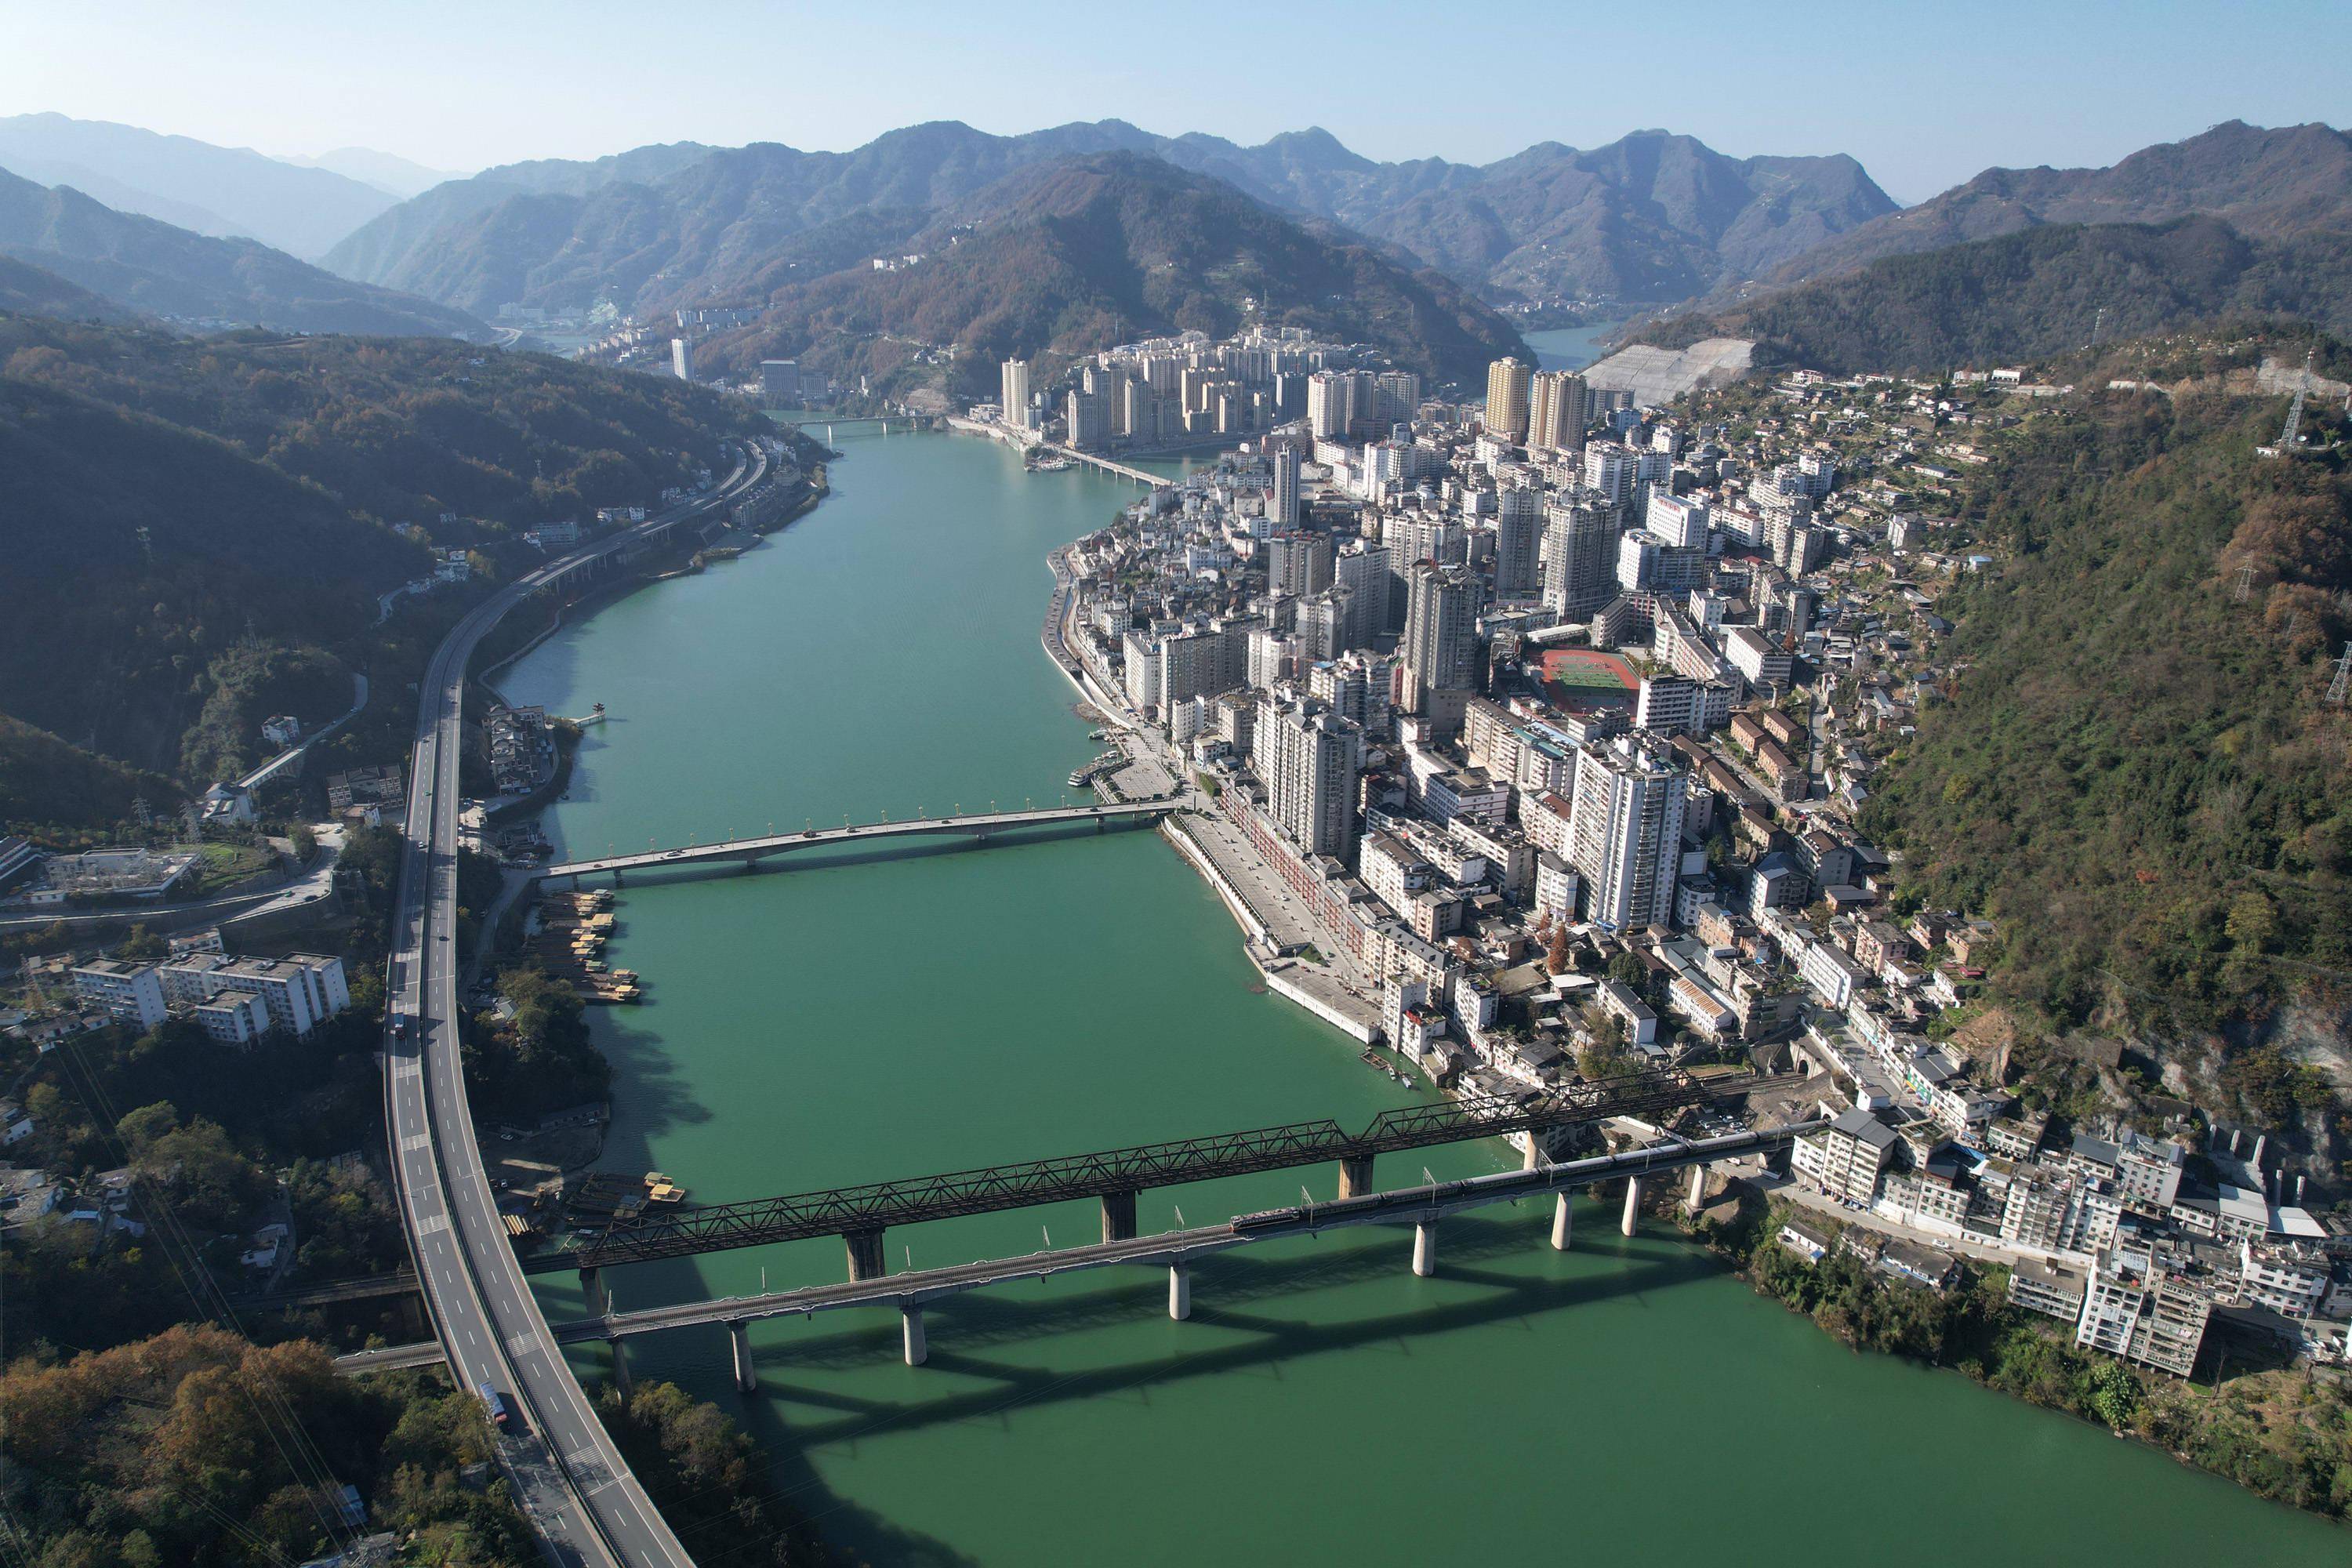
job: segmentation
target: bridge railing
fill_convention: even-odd
[[[1377,1154],[1514,1132],[1536,1132],[1624,1115],[1651,1118],[1714,1098],[1712,1092],[1674,1069],[1654,1069],[1603,1082],[1527,1093],[1433,1102],[1387,1111],[1354,1134],[1328,1120],[700,1208],[615,1225],[589,1247],[530,1260],[533,1271],[576,1268],[583,1270],[800,1239],[879,1232],[891,1226],[1061,1202],[1132,1194],[1147,1189],[1330,1162],[1368,1160]]]

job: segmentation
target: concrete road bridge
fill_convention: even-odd
[[[902,1357],[915,1366],[929,1357],[923,1310],[926,1303],[991,1286],[1113,1266],[1165,1268],[1168,1271],[1168,1312],[1180,1321],[1192,1314],[1192,1264],[1215,1254],[1252,1244],[1366,1225],[1414,1226],[1412,1270],[1423,1278],[1436,1272],[1438,1224],[1447,1215],[1538,1196],[1554,1198],[1549,1245],[1566,1251],[1572,1242],[1571,1190],[1622,1177],[1627,1184],[1619,1228],[1629,1237],[1635,1230],[1645,1183],[1685,1169],[1692,1173],[1685,1205],[1695,1208],[1702,1200],[1706,1171],[1717,1163],[1772,1152],[1826,1124],[1818,1119],[1696,1141],[1671,1139],[1622,1152],[1554,1163],[1531,1153],[1524,1169],[1378,1193],[1346,1193],[1329,1203],[1313,1201],[1147,1237],[1107,1235],[1102,1241],[1006,1258],[859,1278],[854,1249],[852,1279],[846,1282],[622,1312],[612,1311],[599,1291],[590,1296],[597,1315],[556,1325],[550,1331],[560,1343],[610,1342],[617,1382],[627,1379],[622,1342],[632,1337],[685,1328],[719,1326],[729,1331],[738,1389],[752,1393],[758,1384],[747,1331],[752,1321],[853,1308],[895,1307],[902,1317]],[[426,1344],[360,1352],[337,1363],[351,1372],[430,1363],[439,1347]]]
[[[625,873],[732,863],[749,870],[768,858],[784,854],[925,837],[961,837],[979,847],[1001,836],[1024,830],[1091,824],[1098,830],[1154,824],[1175,808],[1172,799],[1106,805],[1095,804],[932,816],[759,836],[677,847],[617,854],[547,865],[535,873],[541,879],[574,878],[610,874],[618,880]]]
[[[1327,1120],[793,1195],[651,1214],[609,1226],[590,1246],[526,1259],[526,1272],[579,1271],[593,1300],[601,1268],[831,1236],[844,1237],[854,1280],[883,1272],[883,1233],[891,1226],[1087,1199],[1099,1200],[1104,1242],[1133,1237],[1139,1196],[1150,1189],[1337,1162],[1341,1197],[1370,1192],[1376,1156],[1486,1137],[1525,1134],[1530,1147],[1568,1129],[1626,1116],[1654,1123],[1718,1095],[1676,1069],[1658,1068],[1597,1084],[1580,1084],[1542,1091],[1426,1102],[1391,1110],[1353,1133]]]

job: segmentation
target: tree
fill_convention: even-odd
[[[1570,952],[1567,930],[1564,925],[1554,929],[1545,961],[1546,973],[1557,976],[1566,972],[1570,966]]]

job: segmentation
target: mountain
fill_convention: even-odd
[[[135,310],[189,321],[262,325],[288,331],[405,335],[488,334],[481,322],[446,306],[341,279],[253,240],[206,237],[148,217],[116,211],[71,188],[51,189],[0,171],[0,252]]]
[[[195,140],[110,122],[77,120],[51,112],[0,117],[0,167],[43,185],[69,185],[119,210],[135,213],[216,237],[243,237],[305,258],[318,257],[354,229],[395,204],[393,193],[327,168],[301,168],[248,149],[221,147]]]
[[[2321,123],[2266,130],[2232,121],[2181,142],[2153,145],[2104,169],[1990,169],[1927,202],[1860,226],[1780,266],[1750,272],[1767,286],[1778,286],[1852,271],[1874,259],[1994,237],[2046,224],[2161,224],[2193,214],[2217,216],[2253,239],[2280,239],[2315,229],[2352,230],[2352,136]]]
[[[1840,375],[1870,370],[1913,374],[2050,356],[2083,347],[2094,339],[2148,335],[2224,316],[2289,316],[2352,333],[2352,232],[2316,232],[2284,239],[2252,239],[2217,217],[2193,216],[2160,225],[2048,225],[1922,254],[1883,258],[1853,273],[1824,278],[1725,310],[1676,315],[1643,331],[1639,340],[1675,348],[1710,336],[1756,339],[1759,363],[1792,363]]]
[[[2000,563],[1956,580],[1937,607],[1959,626],[1946,653],[1953,676],[1885,761],[1862,819],[1874,839],[1903,851],[1903,897],[1990,915],[2001,927],[1988,984],[2023,1016],[2116,1036],[2126,1015],[2162,1037],[2166,1019],[2202,1030],[2233,1016],[2252,1023],[2289,996],[2340,974],[2352,910],[2352,783],[2342,765],[2348,720],[2324,698],[2352,620],[2352,486],[2334,464],[2264,459],[2256,448],[2276,436],[2284,399],[2123,395],[2063,399],[1993,441],[1991,463],[1974,471],[1963,511]],[[2076,360],[2068,378],[2100,384],[2102,368],[2221,385],[2221,366],[2299,354],[2308,338],[2252,342],[2234,334],[2202,345],[2180,337],[2114,345],[2108,369]],[[2340,426],[2335,410],[2314,405],[2307,424]],[[2263,1120],[2276,1127],[2294,1117],[2293,1101]],[[2192,1082],[2213,1064],[2188,1056]],[[2234,1036],[2230,1056],[2262,1037]]]
[[[406,200],[446,181],[467,177],[460,173],[430,168],[397,155],[364,147],[344,147],[314,156],[279,155],[278,161],[298,167],[323,169],[373,187],[397,199]]]
[[[849,153],[806,153],[769,142],[732,149],[653,146],[593,163],[513,165],[440,186],[373,221],[330,252],[325,264],[342,274],[486,313],[507,302],[578,309],[607,291],[639,310],[722,298],[762,257],[792,237],[856,213],[887,208],[944,209],[1021,168],[1101,152],[1141,153],[1223,181],[1271,206],[1348,226],[1495,298],[1540,299],[1561,292],[1673,301],[1781,261],[1894,207],[1852,158],[1726,158],[1689,138],[1646,131],[1590,153],[1548,143],[1484,168],[1433,160],[1384,164],[1359,157],[1320,130],[1286,134],[1255,148],[1204,135],[1159,137],[1116,120],[997,138],[950,121],[897,130]]]
[[[1358,157],[1319,129],[1244,148],[1206,137],[1181,137],[1161,153],[1176,163],[1219,175],[1267,200],[1328,218],[1401,247],[1493,298],[1534,300],[1561,296],[1662,302],[1691,298],[1728,279],[1750,277],[1896,208],[1850,156],[1729,158],[1686,136],[1645,130],[1589,152],[1547,142],[1485,167],[1430,160],[1382,164]]]
[[[128,322],[140,320],[140,313],[14,257],[0,256],[0,310],[74,320]]]
[[[0,316],[0,472],[7,475],[0,546],[0,712],[108,756],[201,786],[259,760],[256,724],[271,710],[327,718],[350,687],[344,670],[373,668],[388,698],[415,676],[425,643],[406,615],[376,627],[376,596],[426,570],[425,548],[393,525],[417,522],[434,544],[505,554],[524,527],[646,502],[717,459],[721,443],[767,427],[740,403],[682,383],[436,340],[231,334],[209,339]],[[324,689],[331,695],[291,709],[267,706],[278,693]]]
[[[577,196],[615,182],[649,183],[690,164],[713,150],[698,143],[649,145],[593,161],[539,160],[493,167],[470,177],[447,181],[393,207],[343,237],[321,259],[322,265],[341,276],[386,287],[414,288],[390,280],[436,266],[435,253],[472,248],[471,220],[511,198],[529,196]],[[478,299],[467,309],[488,310],[523,297],[513,295],[497,299]]]
[[[1434,270],[1409,271],[1375,248],[1278,213],[1223,182],[1132,152],[1071,158],[1021,170],[949,209],[905,245],[920,260],[889,272],[861,265],[775,290],[761,324],[712,340],[704,357],[713,367],[749,370],[760,358],[801,353],[831,374],[889,374],[915,346],[957,344],[967,392],[992,383],[997,361],[1012,355],[1076,356],[1124,340],[1195,329],[1220,337],[1252,321],[1375,345],[1433,380],[1475,380],[1500,354],[1528,352],[1502,317]]]

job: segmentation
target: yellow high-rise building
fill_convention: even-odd
[[[1489,431],[1504,436],[1515,443],[1526,440],[1528,426],[1530,367],[1512,356],[1490,363],[1484,423]]]

